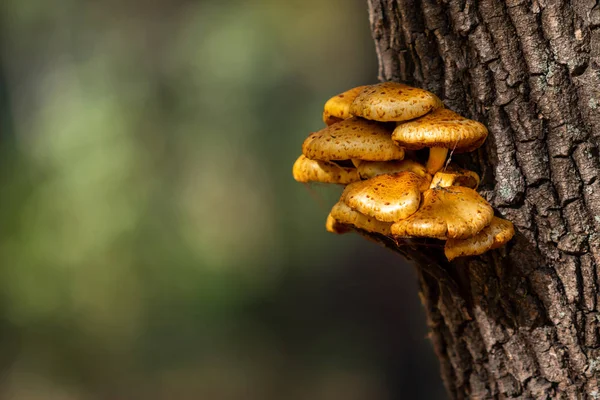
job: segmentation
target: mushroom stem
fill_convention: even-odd
[[[443,167],[446,161],[447,154],[448,152],[448,148],[434,147],[430,149],[429,158],[427,162],[426,167],[428,172],[433,175]]]

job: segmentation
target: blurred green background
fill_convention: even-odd
[[[153,1],[2,0],[0,8],[0,399],[366,399],[439,398],[444,396],[418,297],[414,271],[400,257],[355,235],[335,236],[324,231],[325,218],[341,189],[315,185],[308,187],[292,181],[291,167],[307,134],[322,127],[321,113],[324,100],[343,90],[377,80],[376,57],[369,30],[366,4],[363,0]]]

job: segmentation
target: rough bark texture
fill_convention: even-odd
[[[446,263],[441,250],[396,244],[386,240],[387,245],[417,261],[423,302],[427,312],[433,345],[440,360],[442,377],[451,398],[600,398],[600,297],[600,165],[598,148],[600,144],[600,3],[595,0],[506,0],[368,0],[371,26],[380,64],[380,79],[407,82],[437,93],[449,108],[487,124],[490,134],[486,144],[477,153],[454,158],[480,172],[483,179],[480,193],[492,203],[499,215],[512,221],[519,232],[508,247],[479,257]]]

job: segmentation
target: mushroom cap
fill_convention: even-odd
[[[293,176],[296,181],[301,182],[317,182],[328,183],[347,184],[360,180],[358,172],[356,168],[349,168],[340,166],[332,162],[307,159],[304,155],[300,155],[293,165]]]
[[[357,228],[372,232],[379,233],[386,236],[390,236],[390,229],[392,224],[388,222],[383,222],[363,214],[351,208],[343,202],[341,200],[333,206],[330,215],[340,224],[352,225]]]
[[[356,96],[367,86],[359,86],[332,97],[324,104],[323,121],[328,125],[335,123],[353,116],[350,113],[350,107]]]
[[[397,124],[392,136],[393,140],[402,146],[408,149],[420,149],[426,147],[434,147],[454,149],[457,152],[466,152],[471,151],[479,147],[486,139],[488,132],[486,127],[479,122],[465,118],[450,110],[440,108],[429,114],[415,120]]]
[[[429,189],[423,193],[423,202],[418,211],[406,219],[396,222],[392,227],[392,235],[403,237],[411,236],[444,239],[463,239],[475,235],[491,222],[493,215],[493,208],[474,190],[466,187],[454,186],[449,188],[439,188]]]
[[[409,171],[429,180],[431,179],[431,176],[423,165],[413,160],[405,159],[404,160],[386,161],[379,162],[375,161],[364,161],[357,167],[359,175],[363,179],[369,179],[382,174],[391,174],[404,171]]]
[[[327,217],[325,226],[327,231],[332,233],[339,234],[343,234],[348,232],[352,230],[351,229],[348,225],[338,222],[330,213]]]
[[[450,239],[446,242],[445,249],[445,254],[449,261],[458,257],[478,255],[485,253],[486,251],[500,247],[509,241],[514,235],[514,227],[511,222],[494,216],[491,223],[480,232],[474,236],[464,239]]]
[[[391,131],[387,125],[354,117],[353,117],[336,123],[310,135],[304,142],[302,147],[303,153],[306,157],[316,160],[340,160],[355,159],[373,161],[383,161],[404,159],[404,150],[391,140]]]
[[[435,173],[431,182],[430,188],[440,187],[461,186],[475,189],[479,186],[480,179],[477,173],[460,167],[455,164],[450,164],[449,166]],[[360,169],[359,174],[360,176]]]
[[[427,113],[432,110],[443,107],[443,103],[435,94],[419,88],[416,88],[395,82],[384,82],[365,87],[356,97],[350,108],[351,114],[368,119],[387,122],[396,121],[405,121],[419,117]]]
[[[341,196],[341,201],[362,214],[372,217],[385,222],[394,222],[408,217],[418,210],[421,199],[421,191],[426,189],[429,181],[411,172],[405,171],[400,173],[379,175],[371,179],[354,183],[347,186]]]

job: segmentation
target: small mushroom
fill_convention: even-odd
[[[445,254],[449,261],[458,257],[479,255],[484,253],[489,250],[501,247],[511,239],[514,235],[514,227],[511,222],[494,216],[490,224],[477,234],[466,239],[450,239],[446,242],[445,249]]]
[[[465,118],[450,110],[440,108],[425,116],[412,121],[397,124],[392,137],[399,145],[408,149],[418,149],[429,147],[430,151],[429,158],[426,166],[429,173],[434,174],[444,166],[449,148],[459,152],[469,152],[479,147],[486,139],[488,132],[484,125],[476,121]]]
[[[327,127],[310,135],[304,142],[302,148],[304,155],[310,159],[327,161],[334,160],[347,160],[352,159],[374,161],[401,160],[404,156],[404,150],[391,140],[391,131],[387,125],[355,117],[353,117]]]
[[[323,120],[327,125],[331,125],[335,123],[351,117],[350,110],[350,106],[356,97],[366,86],[358,86],[335,96],[329,99],[324,105]]]
[[[386,236],[390,236],[390,229],[392,224],[388,222],[383,222],[363,214],[353,209],[340,200],[332,209],[330,214],[339,224],[352,225],[357,228],[372,232],[379,233]]]
[[[369,179],[381,174],[391,174],[404,171],[409,171],[429,180],[431,180],[431,176],[423,165],[413,160],[405,159],[404,160],[390,161],[384,161],[380,162],[374,161],[364,161],[359,165],[357,167],[361,179]]]
[[[423,202],[418,211],[406,219],[396,222],[392,227],[392,234],[401,237],[428,237],[440,239],[464,239],[472,236],[479,232],[491,222],[493,215],[493,208],[474,190],[466,187],[454,186],[449,188],[439,188],[429,189],[423,193]]]
[[[332,233],[339,234],[343,234],[348,232],[351,231],[351,227],[345,224],[343,224],[337,221],[330,213],[327,217],[325,226],[327,231]]]
[[[405,171],[391,175],[389,174],[380,175],[368,180],[353,183],[347,186],[341,196],[341,201],[360,213],[385,222],[394,222],[408,217],[418,210],[421,199],[421,191],[427,189],[429,181],[412,172]]]
[[[430,111],[444,106],[441,100],[434,94],[425,90],[408,86],[397,82],[385,82],[365,87],[356,97],[350,108],[350,113],[354,115],[368,119],[387,122],[396,121],[404,121],[416,118],[426,114]]]
[[[293,166],[293,176],[296,181],[305,183],[308,182],[316,182],[342,184],[348,184],[360,180],[357,169],[344,167],[338,165],[332,162],[307,159],[304,155],[300,155]]]
[[[435,174],[431,182],[430,188],[441,187],[459,186],[468,187],[473,189],[477,189],[480,179],[477,173],[460,167],[454,164],[450,164],[449,166],[435,173]],[[358,174],[362,176],[360,170]]]

